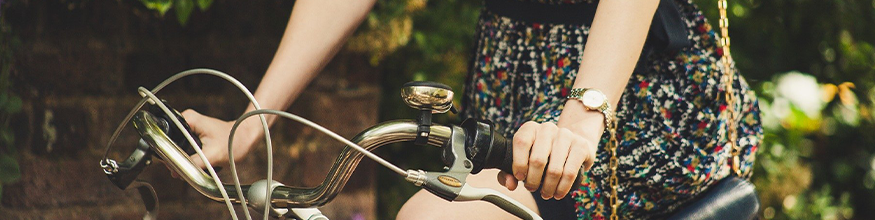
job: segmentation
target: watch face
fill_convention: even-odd
[[[591,90],[587,90],[583,95],[581,100],[586,107],[592,108],[596,108],[600,107],[604,102],[605,104],[605,96],[599,92],[597,91]]]

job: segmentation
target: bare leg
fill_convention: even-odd
[[[405,203],[397,215],[397,219],[402,220],[456,219],[486,219],[490,220],[519,219],[490,203],[481,201],[461,202],[449,202],[434,195],[424,190],[420,190]],[[497,182],[497,178],[498,170],[491,169],[483,171],[477,175],[470,175],[467,180],[468,184],[478,187],[492,188],[511,197],[536,212],[538,212],[535,201],[531,193],[521,186],[511,192]]]

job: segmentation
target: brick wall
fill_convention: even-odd
[[[292,3],[287,1],[263,1],[240,3],[217,0],[207,12],[195,11],[186,27],[179,26],[172,12],[161,19],[137,1],[17,1],[3,14],[21,43],[15,48],[14,89],[24,100],[23,112],[13,120],[22,176],[18,182],[4,186],[0,209],[1,219],[137,219],[145,211],[134,190],[122,191],[111,184],[98,166],[105,144],[115,127],[138,99],[136,88],[141,85],[150,88],[174,73],[191,68],[207,67],[227,72],[251,88],[255,87],[271,59],[291,10]],[[348,137],[377,122],[377,105],[380,95],[377,72],[356,54],[342,52],[314,82],[290,110]],[[324,136],[294,123],[280,122],[272,130],[274,137],[275,179],[292,186],[314,186],[320,183],[342,146]],[[230,84],[205,76],[184,79],[157,94],[179,109],[190,108],[228,120],[240,114],[247,101]],[[224,205],[203,197],[181,180],[172,178],[165,166],[154,164],[140,176],[155,186],[159,197],[160,219],[226,219],[230,217]],[[375,215],[374,164],[364,159],[342,194],[321,210],[333,219],[373,219]],[[243,184],[265,178],[265,148],[258,148],[240,163]],[[133,149],[137,137],[130,128],[117,142],[111,158],[121,159]],[[220,174],[227,183],[231,181],[227,170]]]

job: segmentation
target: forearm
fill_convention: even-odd
[[[651,22],[659,1],[653,0],[640,1],[608,0],[600,1],[590,31],[576,79],[574,83],[574,88],[594,88],[600,90],[606,95],[611,105],[615,110],[641,53]],[[560,126],[575,127],[574,125],[600,123],[603,119],[599,113],[592,111],[587,111],[579,101],[567,102],[560,118]],[[588,129],[579,127],[572,130]],[[578,123],[585,120],[587,123]]]
[[[254,94],[262,108],[283,110],[288,108],[291,104],[315,76],[330,60],[365,17],[376,0],[358,0],[354,1],[340,0],[297,0],[295,4],[287,26],[277,51],[268,69]],[[250,105],[246,111],[254,110],[254,107]],[[268,117],[269,121],[273,121],[276,117]]]

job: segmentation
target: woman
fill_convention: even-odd
[[[468,179],[471,185],[499,189],[539,213],[546,219],[602,219],[612,214],[606,198],[617,197],[619,205],[617,213],[621,219],[659,218],[671,213],[712,184],[730,174],[724,159],[729,152],[726,142],[724,113],[729,105],[722,99],[720,59],[716,36],[699,11],[689,0],[663,1],[599,1],[541,0],[537,2],[513,0],[487,0],[479,22],[476,53],[464,95],[463,111],[465,116],[489,119],[507,136],[513,136],[514,158],[512,174],[485,171]],[[297,1],[279,49],[255,95],[264,108],[286,109],[318,70],[324,66],[364,17],[375,1],[318,0],[306,1]],[[421,190],[409,200],[398,214],[398,219],[514,219],[511,215],[488,203],[449,203]],[[739,143],[742,147],[742,174],[749,177],[756,149],[762,135],[755,97],[742,79],[738,78],[734,83],[740,102]],[[203,116],[189,110],[183,114],[204,142],[206,156],[215,164],[228,161],[224,149],[231,123]],[[234,148],[239,159],[246,153],[261,134],[257,120],[249,120],[239,129]],[[584,89],[604,98],[602,105],[616,107],[605,111],[595,111],[570,94]],[[614,155],[603,147],[611,137],[605,131],[606,118],[611,118],[616,110],[618,146]],[[580,188],[572,189],[574,178],[582,168],[586,175]],[[614,175],[617,179],[617,195],[611,193],[608,181]],[[616,174],[612,174],[607,162],[615,156],[618,162]]]

